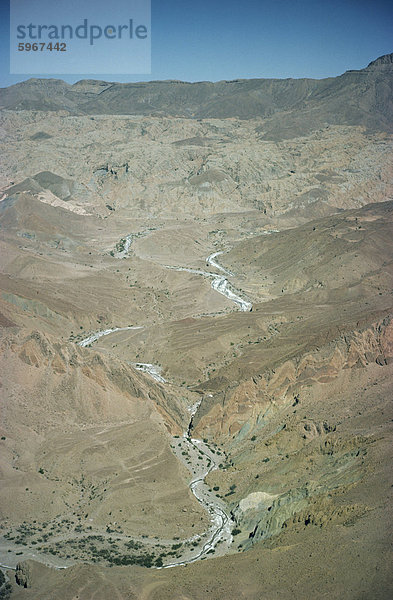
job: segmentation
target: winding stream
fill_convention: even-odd
[[[202,401],[198,400],[193,406],[189,407],[190,417],[188,428],[182,438],[173,438],[176,442],[172,447],[174,453],[186,466],[191,472],[193,476],[189,484],[189,488],[197,500],[210,516],[211,526],[205,533],[185,541],[183,556],[177,560],[158,568],[163,569],[183,565],[197,561],[209,554],[221,555],[226,553],[233,541],[232,534],[234,523],[228,512],[225,502],[210,489],[205,481],[206,477],[212,470],[217,469],[220,461],[218,456],[203,442],[190,436],[193,424],[193,419]],[[231,287],[226,277],[222,275],[184,267],[173,267],[167,266],[167,268],[199,275],[212,279],[211,285],[213,289],[238,305],[242,311],[249,311],[253,308],[251,303],[243,299],[235,289]],[[82,347],[87,347],[102,337],[120,331],[143,329],[142,325],[110,328],[93,333],[77,343]],[[130,364],[136,369],[149,375],[159,383],[167,383],[160,373],[162,368],[153,364],[135,362]],[[212,253],[206,260],[208,264],[229,276],[233,275],[214,260],[224,251]],[[117,256],[126,257],[132,244],[133,233],[125,237],[124,248]],[[70,565],[57,565],[53,559],[51,565],[58,569],[66,568]],[[41,559],[35,554],[31,554],[37,560]],[[192,549],[186,542],[192,542]]]
[[[252,310],[252,303],[242,298],[239,293],[229,282],[227,278],[222,275],[201,270],[185,267],[178,267],[165,265],[165,268],[177,271],[182,271],[212,279],[211,286],[214,290],[221,294],[239,306],[241,311],[248,312]],[[119,327],[98,331],[78,342],[81,347],[86,347],[95,342],[100,338],[119,331],[142,329],[144,326],[130,326],[128,327]],[[159,367],[146,363],[130,363],[138,370],[148,373],[158,381],[166,382],[159,374]],[[219,251],[209,255],[206,260],[207,263],[231,277],[233,274],[220,265],[214,258],[224,253],[224,251]],[[128,253],[132,240],[134,234],[130,234],[126,239],[123,252]]]
[[[128,234],[124,239],[124,246],[122,250],[117,252],[116,254],[116,258],[126,258],[128,255],[132,242],[134,235],[132,234]]]
[[[139,238],[144,237],[150,233],[150,232],[155,230],[155,228],[150,228],[136,233],[132,233],[125,236],[125,238],[122,238],[121,242],[123,242],[123,246],[121,250],[117,250],[118,246],[116,246],[116,253],[114,253],[114,256],[119,259],[127,258],[128,257],[131,245],[134,239],[138,239]]]
[[[210,266],[214,267],[219,270],[230,276],[233,276],[233,273],[229,271],[223,267],[216,261],[215,262],[215,258],[225,253],[224,252],[223,250],[211,254],[207,257],[206,261]]]
[[[240,295],[231,289],[231,285],[225,277],[221,276],[214,278],[211,284],[211,286],[214,290],[223,295],[235,303],[239,306],[241,311],[248,312],[252,311],[252,304],[240,297]]]
[[[149,374],[152,378],[161,383],[166,383],[167,381],[162,377],[160,373],[161,371],[161,367],[148,363],[128,363],[132,366],[137,370]]]
[[[117,328],[108,329],[96,332],[92,334],[88,337],[77,343],[82,347],[86,347],[98,340],[100,338],[118,331],[135,330],[144,328],[142,326],[131,326],[127,327]]]
[[[185,551],[185,556],[160,568],[168,568],[188,564],[196,561],[207,555],[216,552],[217,545],[220,544],[219,555],[225,554],[233,542],[232,531],[234,523],[228,512],[225,503],[212,492],[204,480],[210,472],[218,468],[218,459],[205,443],[198,439],[191,438],[184,434],[178,446],[173,448],[174,452],[178,458],[184,462],[194,475],[188,486],[198,501],[209,514],[211,521],[211,527],[202,538],[201,545],[194,555],[189,551]],[[190,464],[184,459],[184,449],[191,458]],[[204,457],[203,462],[199,462],[199,457]],[[173,439],[177,441],[178,437]]]
[[[177,271],[182,271],[212,279],[211,286],[214,290],[223,295],[231,301],[238,305],[241,311],[248,312],[252,311],[252,303],[244,299],[240,296],[240,292],[233,287],[225,276],[197,269],[165,265],[166,268]],[[212,266],[223,271],[228,275],[232,275],[233,274],[222,267],[214,260],[219,254],[223,254],[223,250],[210,255],[206,260]]]
[[[207,532],[200,537],[201,541],[200,548],[194,546],[194,550],[185,550],[183,557],[160,568],[164,569],[194,562],[216,551],[216,547],[220,543],[220,554],[225,553],[231,545],[233,540],[231,532],[234,524],[227,510],[225,503],[211,491],[205,481],[208,474],[213,470],[218,468],[218,457],[200,440],[191,438],[190,434],[194,417],[201,403],[200,400],[189,408],[190,418],[188,429],[179,442],[173,446],[174,454],[191,470],[193,477],[189,484],[189,488],[197,500],[210,515],[211,526]],[[219,251],[208,255],[206,263],[220,271],[225,275],[184,267],[165,266],[166,268],[178,271],[184,271],[212,279],[211,288],[238,305],[241,311],[247,312],[252,310],[252,304],[242,298],[237,290],[233,288],[225,276],[234,276],[231,272],[222,267],[215,259],[225,251]],[[140,326],[130,326],[128,327],[107,329],[92,334],[77,343],[82,347],[87,347],[102,337],[119,331],[134,330],[144,328]],[[136,369],[149,375],[159,383],[167,383],[161,375],[159,366],[148,363],[138,363],[129,363]],[[133,236],[129,235],[125,239],[122,257],[127,256]],[[184,459],[185,454],[188,458]]]

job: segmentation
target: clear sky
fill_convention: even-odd
[[[348,69],[362,68],[379,56],[393,51],[393,1],[384,0],[199,0],[152,0],[152,69],[150,74],[138,75],[127,73],[120,75],[95,74],[94,79],[133,81],[172,79],[191,81],[265,77],[270,78],[305,77],[320,78],[337,75]],[[0,0],[0,87],[6,86],[28,79],[31,75],[9,75],[9,0]],[[92,76],[87,73],[83,75],[57,75],[70,83]],[[97,12],[101,3],[107,7],[111,0],[96,0]],[[52,0],[58,3],[67,3],[67,0]],[[57,74],[43,76],[56,78]]]

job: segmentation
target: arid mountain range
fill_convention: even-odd
[[[357,125],[391,131],[393,118],[392,85],[391,78],[386,78],[386,72],[393,69],[392,55],[386,55],[370,63],[366,69],[348,71],[339,77],[323,79],[260,79],[189,83],[178,81],[162,81],[124,84],[92,80],[82,80],[71,86],[60,80],[32,79],[2,90],[0,96],[0,105],[11,110],[65,111],[75,115],[133,115],[223,119],[234,118],[244,119],[261,118],[265,120],[260,132],[263,139],[287,139],[306,133],[324,124]]]
[[[2,597],[65,600],[118,599],[162,600],[383,599],[391,598],[392,449],[393,289],[393,53],[373,61],[367,68],[324,80],[248,80],[190,83],[172,81],[126,84],[84,80],[71,86],[59,80],[32,79],[0,91],[2,151],[0,182],[0,276],[1,418],[0,561],[6,580],[0,582]]]

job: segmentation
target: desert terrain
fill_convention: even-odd
[[[87,80],[70,86],[59,80],[30,80],[0,91],[2,146],[0,182],[0,340],[1,354],[0,563],[5,579],[0,581],[0,597],[61,600],[120,599],[160,600],[330,598],[365,600],[391,598],[392,529],[393,221],[393,55],[385,55],[363,69],[324,80],[242,80],[214,83],[155,82],[131,85]]]

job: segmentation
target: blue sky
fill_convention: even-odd
[[[173,79],[190,81],[266,77],[308,77],[319,78],[338,75],[348,69],[362,68],[379,56],[393,51],[393,5],[392,1],[338,0],[235,0],[164,0],[152,0],[152,69],[150,74],[135,75],[129,72],[122,75],[94,74],[95,79],[130,81]],[[29,78],[29,74],[9,75],[9,0],[0,0],[0,86],[4,87]],[[70,83],[92,76],[87,73],[75,75],[57,75]],[[100,5],[108,7],[108,0],[96,0],[97,12]],[[68,0],[56,0],[66,5]],[[52,74],[44,77],[57,77]]]

